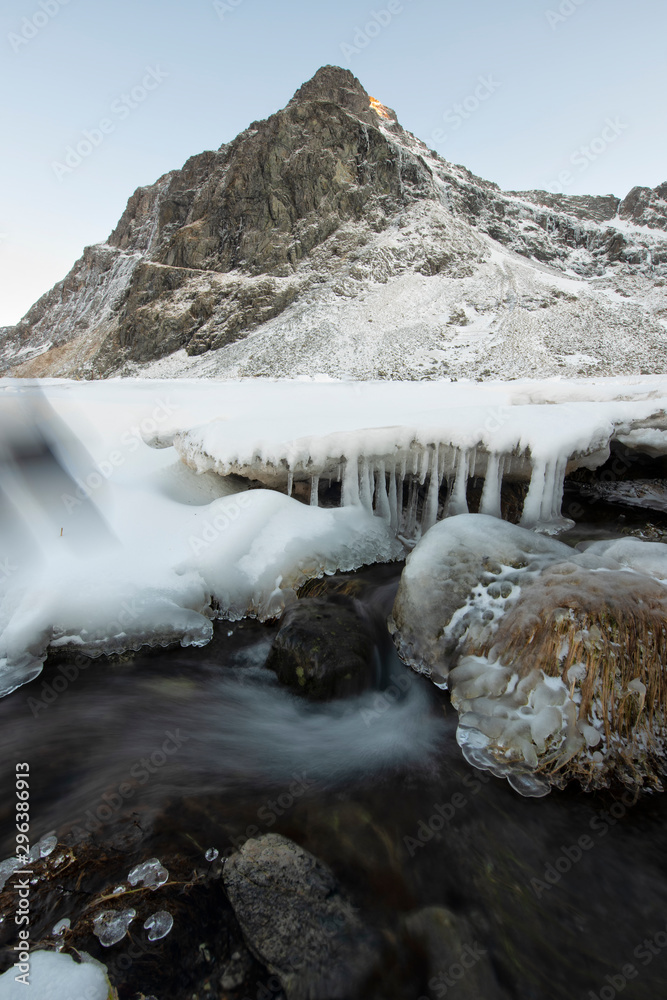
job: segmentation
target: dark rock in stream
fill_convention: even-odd
[[[329,868],[310,853],[281,835],[269,834],[250,840],[226,864],[223,877],[227,893],[248,945],[257,958],[280,980],[288,1000],[348,1000],[363,995],[362,987],[379,959],[378,943],[372,934],[366,930],[354,907],[341,893],[337,881]]]
[[[409,915],[405,920],[405,928],[408,935],[421,945],[427,956],[429,971],[429,989],[434,996],[445,996],[450,988],[455,988],[455,996],[460,1000],[506,1000],[508,994],[500,989],[490,962],[488,950],[479,942],[471,925],[465,918],[457,916],[449,910],[441,906],[431,906]]]
[[[375,676],[374,650],[375,639],[369,626],[357,613],[351,600],[341,595],[331,595],[328,599],[308,598],[300,600],[286,611],[265,665],[276,673],[280,682],[314,699],[325,699],[356,694],[371,687]]]

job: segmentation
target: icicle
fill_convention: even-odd
[[[551,460],[546,463],[544,485],[540,509],[540,522],[547,523],[552,520],[553,515],[552,513],[555,501],[556,473],[557,462]]]
[[[439,449],[437,443],[430,454],[430,475],[427,498],[424,508],[422,518],[422,532],[426,531],[436,523],[438,510],[438,503],[440,479],[439,472],[440,463],[439,460]]]
[[[468,513],[467,495],[467,491],[469,468],[469,453],[467,449],[459,449],[458,459],[456,467],[456,475],[450,495],[447,512],[448,517],[464,513]]]
[[[389,472],[389,490],[388,495],[390,522],[391,527],[395,532],[398,531],[399,521],[396,476],[395,466]]]
[[[477,446],[471,450],[469,454],[468,465],[468,477],[470,478],[475,477],[476,473],[477,455]]]
[[[491,453],[488,458],[485,480],[480,503],[480,513],[501,518],[502,461],[501,456],[495,453]]]
[[[292,496],[293,486],[293,474],[291,468],[288,472],[287,494],[290,498]]]
[[[557,519],[561,517],[561,512],[564,488],[564,483],[567,466],[567,461],[564,457],[558,460],[554,484],[554,489],[552,503],[551,515],[553,519]]]
[[[546,461],[540,460],[534,463],[531,477],[531,481],[528,493],[525,499],[522,517],[520,522],[523,527],[531,527],[539,523],[545,488],[546,470]]]
[[[379,461],[376,477],[376,488],[375,492],[376,504],[376,513],[386,521],[391,521],[391,501],[387,494],[385,462]],[[395,479],[394,481],[394,492],[395,490]]]
[[[311,479],[310,506],[318,506],[319,502],[319,476],[312,476]]]
[[[419,473],[419,479],[420,485],[424,485],[429,471],[429,466],[431,454],[431,448],[426,448],[422,451],[421,458],[421,465]]]
[[[417,510],[419,494],[419,486],[417,480],[413,478],[410,481],[408,503],[406,515],[405,529],[404,533],[407,538],[412,538],[416,535],[417,519]]]
[[[397,484],[397,530],[401,531],[403,527],[403,514],[404,492],[404,486],[406,473],[405,468],[405,460],[401,464],[401,468],[398,474]]]
[[[372,511],[372,496],[370,478],[370,469],[368,459],[364,456],[360,473],[359,495],[361,503],[368,511]]]
[[[357,456],[348,456],[345,466],[343,477],[342,494],[342,506],[351,506],[359,503],[359,483],[358,460]]]

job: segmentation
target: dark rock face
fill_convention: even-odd
[[[341,595],[332,595],[329,599],[305,598],[286,610],[281,626],[272,646],[266,665],[275,672],[282,683],[312,698],[325,699],[359,693],[372,686],[375,670],[373,655],[374,640],[368,626],[355,611],[350,600]]]
[[[643,187],[634,187],[620,205],[619,212],[620,217],[631,221],[635,224],[663,230],[667,228],[667,182],[654,189]]]
[[[132,370],[183,349],[191,356],[232,348],[250,333],[281,317],[281,336],[303,325],[303,314],[323,313],[315,329],[331,326],[334,342],[345,337],[349,322],[329,320],[339,303],[373,291],[380,284],[410,276],[452,279],[474,277],[488,254],[488,236],[504,250],[537,264],[604,281],[627,297],[649,295],[667,275],[667,241],[648,240],[614,226],[615,217],[663,232],[667,227],[667,184],[655,189],[635,188],[622,203],[616,197],[575,197],[536,191],[508,193],[441,158],[400,126],[393,111],[373,101],[350,71],[327,65],[298,90],[288,105],[265,121],[255,122],[228,145],[195,156],[148,187],[137,189],[107,243],[87,248],[65,279],[39,300],[17,326],[0,332],[0,370],[20,375],[70,375],[98,377]],[[632,329],[660,365],[663,305],[653,297],[648,314],[623,316],[618,327]],[[390,344],[370,376],[417,377],[399,363],[410,351],[412,320],[391,314],[388,324],[404,323],[405,351],[397,341],[395,361]],[[481,282],[489,289],[474,306],[478,313],[495,311],[499,328],[510,342],[516,331],[507,329],[505,279],[490,288],[488,273]],[[566,309],[564,324],[582,344],[593,322],[607,330],[611,306],[604,299],[579,320]],[[305,343],[279,373],[271,351],[250,370],[250,374],[291,374],[295,363],[307,368]],[[526,297],[516,329],[532,324],[533,296]],[[441,350],[443,334],[437,320],[426,350]],[[611,351],[603,344],[600,358]]]
[[[298,845],[278,834],[269,834],[250,840],[225,864],[224,881],[228,896],[249,947],[262,963],[279,979],[288,1000],[353,1000],[364,995],[361,987],[377,961],[376,943],[351,904],[340,892],[336,879],[328,867]]]

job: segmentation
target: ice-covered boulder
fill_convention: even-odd
[[[435,525],[411,553],[402,578],[390,624],[400,656],[415,669],[429,675],[439,686],[448,687],[459,716],[457,738],[469,763],[506,777],[521,794],[539,796],[575,777],[586,788],[605,787],[619,780],[635,786],[660,787],[664,742],[667,736],[664,668],[667,657],[667,545],[629,540],[596,543],[578,550],[525,529],[479,515],[463,515]]]

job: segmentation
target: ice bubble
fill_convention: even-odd
[[[6,883],[13,873],[22,867],[22,862],[13,857],[0,862],[0,891],[2,891]]]
[[[57,845],[57,838],[54,834],[43,837],[37,846],[39,847],[39,856],[42,858],[49,856],[54,850]]]
[[[140,864],[131,870],[128,876],[129,885],[135,886],[141,882],[145,888],[156,889],[167,882],[169,875],[168,870],[162,866],[161,862],[158,859],[154,858]]]
[[[511,787],[521,795],[525,797],[531,797],[538,798],[546,796],[550,791],[550,785],[546,782],[538,778],[533,774],[527,772],[513,771],[508,774],[507,779]]]
[[[69,930],[71,926],[71,920],[68,918],[64,918],[57,922],[54,926],[51,933],[55,936],[60,936],[64,934],[66,930]]]
[[[157,941],[167,936],[173,927],[173,916],[167,911],[159,911],[147,918],[143,926],[148,932],[148,941]]]
[[[103,911],[94,918],[94,933],[98,938],[103,947],[110,947],[122,940],[136,914],[134,909],[115,911]]]
[[[576,663],[571,666],[567,672],[567,676],[568,680],[571,684],[577,681],[585,681],[587,674],[587,669],[585,664],[581,663]]]
[[[205,856],[205,860],[209,862],[213,862],[218,859],[219,855],[219,851],[215,848],[211,848],[206,851]]]
[[[580,720],[577,727],[584,739],[588,747],[596,747],[601,741],[601,734],[592,726],[585,722],[585,720]]]

